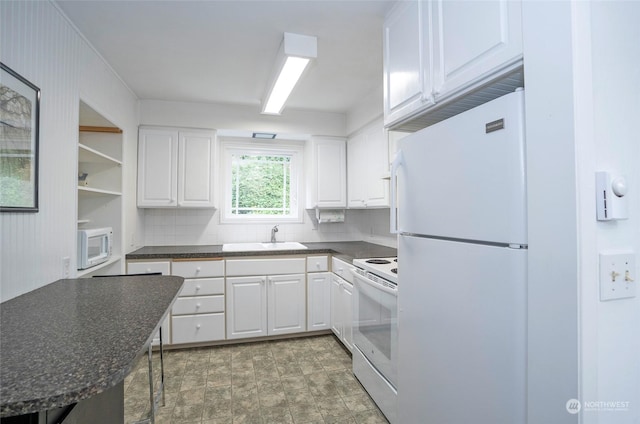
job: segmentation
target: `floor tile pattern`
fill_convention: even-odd
[[[174,350],[165,351],[165,370],[166,406],[158,408],[156,419],[157,424],[236,424],[240,423],[263,424],[343,424],[387,424],[386,420],[351,371],[351,356],[333,335],[327,335],[284,340],[257,342],[215,347]],[[146,416],[149,406],[148,362],[145,356],[125,381],[125,423],[131,423]]]

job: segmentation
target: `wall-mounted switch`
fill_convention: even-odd
[[[604,221],[626,219],[628,218],[628,184],[626,178],[621,175],[617,175],[607,172],[596,172],[596,179],[597,220]]]
[[[599,255],[600,263],[600,301],[636,297],[636,287],[637,283],[635,255],[632,251],[628,253],[602,253]]]

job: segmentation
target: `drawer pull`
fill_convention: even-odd
[[[196,273],[199,273],[201,271],[201,267],[197,267],[196,269]]]
[[[198,291],[202,288],[201,287],[200,285],[196,285],[195,290]]]
[[[146,271],[147,273],[151,273],[151,268],[147,268]]]
[[[201,324],[197,324],[196,327],[197,331],[198,330],[201,328]]]
[[[199,303],[196,304],[196,309],[199,309],[201,306],[201,304]]]

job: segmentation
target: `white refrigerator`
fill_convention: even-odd
[[[526,422],[526,387],[527,245],[524,125],[524,90],[518,90],[401,139],[392,170],[392,198],[398,202],[392,206],[391,227],[399,234],[398,257],[398,302],[399,306],[398,353],[398,419],[400,423],[453,424],[517,424]]]

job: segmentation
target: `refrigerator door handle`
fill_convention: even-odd
[[[397,174],[398,168],[404,164],[403,154],[401,150],[398,150],[394,159],[391,165],[390,197],[390,234],[398,234],[397,209]]]

